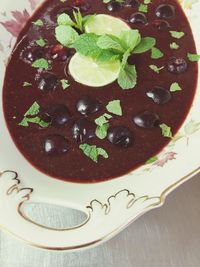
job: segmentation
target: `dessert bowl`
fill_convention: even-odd
[[[167,195],[184,182],[193,177],[200,169],[200,158],[197,153],[200,148],[200,117],[199,113],[200,97],[199,89],[200,85],[198,81],[196,94],[190,111],[182,126],[167,146],[150,162],[123,176],[105,182],[84,184],[60,181],[52,178],[33,167],[23,156],[14,144],[7,127],[3,111],[2,96],[0,103],[0,116],[1,128],[0,153],[0,228],[36,247],[54,250],[73,250],[87,248],[101,243],[113,237],[141,215],[150,210],[162,206]],[[39,0],[24,0],[14,3],[9,0],[2,0],[0,18],[0,87],[3,91],[4,77],[7,63],[18,36],[24,25],[43,1]],[[87,218],[82,224],[66,229],[56,229],[40,225],[27,217],[24,211],[24,204],[29,202],[53,204],[81,211],[86,214]],[[200,44],[200,20],[198,14],[200,10],[200,3],[196,1],[183,0],[181,4],[186,14],[191,26],[195,40],[197,51]]]

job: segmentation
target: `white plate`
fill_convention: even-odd
[[[191,177],[200,170],[200,158],[199,154],[200,148],[200,85],[198,82],[198,90],[191,111],[175,139],[158,155],[158,160],[151,164],[144,166],[129,174],[110,181],[94,184],[79,184],[64,182],[51,178],[35,169],[21,154],[14,145],[6,126],[2,108],[2,98],[0,102],[0,207],[0,227],[5,230],[28,243],[38,247],[59,250],[72,250],[89,247],[105,241],[114,236],[142,214],[163,204],[166,196],[173,190]],[[42,1],[38,0],[22,0],[18,1],[6,0],[1,0],[0,22],[8,22],[0,27],[0,87],[2,91],[6,63],[19,32],[28,18]],[[55,204],[79,210],[87,214],[87,219],[82,225],[69,229],[51,229],[37,224],[29,220],[23,213],[23,203],[28,201]],[[182,3],[192,27],[197,47],[200,47],[200,4],[195,0],[184,0]]]

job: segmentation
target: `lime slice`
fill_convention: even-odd
[[[83,56],[78,53],[76,53],[71,59],[69,65],[69,71],[74,80],[82,84],[93,87],[99,87],[104,86],[113,82],[117,79],[119,74],[120,68],[120,61],[117,60],[109,62],[96,62],[91,58]]]
[[[120,32],[130,30],[130,27],[124,21],[120,19],[109,15],[99,14],[100,15],[96,15],[93,19],[89,20],[87,24],[85,26],[85,31],[88,33],[94,33],[98,35],[111,34],[117,36],[119,36]]]

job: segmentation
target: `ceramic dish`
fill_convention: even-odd
[[[17,149],[9,134],[5,121],[2,106],[2,98],[0,102],[0,121],[1,127],[0,150],[0,228],[36,247],[58,250],[72,250],[90,247],[101,243],[113,237],[137,218],[146,212],[162,205],[167,195],[177,187],[189,179],[200,170],[200,158],[198,154],[200,147],[200,123],[199,108],[200,104],[199,81],[197,91],[191,110],[179,132],[155,159],[152,163],[147,164],[126,175],[113,180],[94,184],[79,184],[68,182],[64,182],[51,178],[35,169],[21,154]],[[19,33],[26,22],[37,8],[44,1],[38,0],[23,0],[16,2],[9,0],[2,0],[0,14],[0,87],[2,91],[6,64]],[[45,203],[58,205],[82,211],[88,216],[82,224],[69,229],[54,229],[45,227],[30,220],[24,213],[23,206],[24,202]],[[200,20],[199,16],[200,4],[197,0],[183,0],[181,3],[191,25],[195,39],[197,51],[200,45]]]

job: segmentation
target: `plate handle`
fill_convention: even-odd
[[[53,229],[38,224],[28,219],[23,212],[23,204],[27,201],[31,201],[31,196],[34,192],[34,197],[37,201],[37,193],[31,188],[22,188],[17,173],[11,171],[0,173],[0,226],[17,237],[25,241],[29,244],[37,247],[54,250],[72,250],[89,247],[105,241],[113,236],[133,220],[148,210],[158,207],[160,203],[160,198],[146,196],[136,197],[134,193],[130,193],[127,189],[122,190],[111,196],[103,203],[97,200],[94,200],[84,207],[82,207],[81,211],[85,210],[87,217],[86,221],[80,225],[73,228],[65,229]]]

